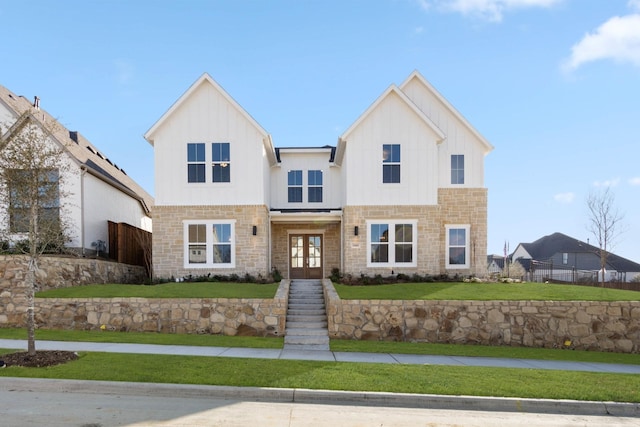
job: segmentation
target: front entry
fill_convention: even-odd
[[[294,235],[290,235],[290,273],[289,277],[292,279],[320,279],[323,277],[322,256],[322,235],[314,234],[298,234]]]

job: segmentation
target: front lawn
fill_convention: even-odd
[[[571,285],[566,285],[535,283],[506,284],[500,283],[399,283],[395,284],[356,286],[334,284],[338,295],[343,299],[382,300],[525,300],[550,301],[640,301],[640,292]]]
[[[276,283],[268,284],[213,282],[171,282],[152,286],[142,285],[110,284],[97,284],[54,289],[38,292],[35,297],[44,298],[113,298],[122,297],[165,298],[242,298],[273,299],[279,285]]]
[[[640,376],[631,374],[612,374],[566,371],[550,371],[531,369],[405,365],[288,360],[244,359],[213,357],[104,353],[80,353],[80,359],[65,364],[43,368],[8,367],[0,371],[0,376],[94,380],[217,385],[253,387],[293,388],[457,395],[464,395],[630,402],[640,402]],[[9,352],[0,348],[0,355]]]

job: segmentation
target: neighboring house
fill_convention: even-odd
[[[271,135],[207,74],[202,75],[144,135],[155,152],[155,188],[153,256],[156,277],[215,274],[266,275],[276,268],[287,278],[320,278],[329,276],[334,268],[351,275],[431,274],[470,275],[486,273],[487,221],[487,190],[484,186],[484,156],[494,148],[416,71],[399,86],[391,85],[338,139],[337,146],[274,148]]]
[[[487,273],[493,276],[500,276],[503,274],[505,266],[505,257],[498,255],[487,255]]]
[[[150,208],[153,203],[153,198],[111,160],[88,141],[78,131],[69,131],[39,106],[39,98],[32,103],[23,97],[14,94],[0,85],[0,122],[8,131],[1,135],[2,141],[9,140],[11,132],[19,131],[16,121],[26,112],[30,112],[25,119],[32,125],[43,127],[45,123],[56,123],[56,130],[50,139],[51,143],[60,146],[68,156],[69,173],[64,180],[68,197],[56,207],[56,215],[65,215],[65,219],[70,227],[70,241],[68,247],[83,254],[95,254],[97,249],[108,251],[108,222],[125,223],[150,231],[151,227]],[[24,230],[10,230],[12,239],[16,241],[25,238]],[[8,228],[6,221],[2,228]],[[64,212],[60,213],[60,208],[64,208]]]
[[[531,243],[520,243],[511,256],[514,261],[521,263],[524,269],[532,275],[534,279],[539,280],[550,279],[571,282],[586,280],[598,281],[597,275],[601,268],[599,248],[557,232],[541,238]],[[633,280],[640,272],[640,264],[616,255],[610,252],[607,257],[604,280],[626,282]]]

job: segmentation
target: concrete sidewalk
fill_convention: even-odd
[[[498,367],[511,368],[576,371],[608,373],[640,374],[640,365],[612,364],[602,363],[500,358],[401,354],[316,351],[228,347],[185,346],[141,344],[83,342],[48,341],[37,340],[36,345],[37,350],[53,350],[151,354],[244,358],[252,358],[343,362],[433,365]],[[0,348],[13,349],[27,349],[27,340],[0,339]]]

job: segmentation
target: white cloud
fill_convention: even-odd
[[[570,56],[562,67],[567,71],[572,71],[586,63],[599,60],[610,59],[622,63],[630,63],[640,68],[640,14],[631,14],[624,16],[611,18],[595,30],[595,32],[586,34],[579,42],[572,47]],[[630,6],[637,7],[640,11],[640,0],[629,1]]]
[[[559,193],[555,195],[554,196],[554,200],[560,203],[567,204],[568,204],[572,203],[575,198],[575,194],[572,192],[567,192],[563,193]]]
[[[428,10],[432,5],[444,11],[455,12],[465,15],[476,16],[494,22],[501,22],[504,12],[511,10],[538,7],[550,7],[565,1],[563,0],[417,0],[423,9]]]
[[[631,7],[629,8],[634,9],[640,11],[640,0],[629,0],[628,3],[628,7]]]
[[[594,186],[599,187],[615,187],[619,184],[620,180],[620,178],[616,178],[612,179],[603,181],[596,181],[594,182]]]
[[[640,177],[636,177],[629,179],[629,184],[633,186],[640,186]]]

